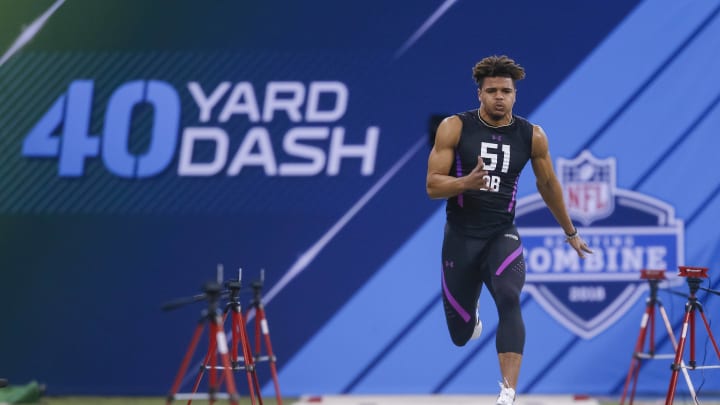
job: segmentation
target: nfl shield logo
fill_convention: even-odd
[[[563,186],[564,196],[570,216],[577,219],[586,226],[596,220],[608,217],[614,211],[614,186],[616,182],[615,164],[614,159],[610,158],[602,160],[596,158],[587,151],[583,151],[577,158],[570,160],[558,159],[559,180]]]
[[[558,159],[558,176],[564,188],[564,196],[571,218],[584,224],[578,230],[594,252],[584,260],[580,260],[577,254],[565,241],[565,236],[538,193],[519,199],[516,212],[516,222],[523,241],[523,251],[526,262],[526,290],[546,312],[579,337],[589,339],[601,333],[626,313],[647,290],[648,284],[639,277],[643,269],[674,269],[684,262],[684,222],[675,217],[674,208],[666,203],[637,192],[616,187],[616,162],[615,158],[599,159],[584,151],[574,159]],[[678,285],[683,279],[669,273],[665,286]]]

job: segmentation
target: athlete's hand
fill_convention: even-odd
[[[567,238],[567,241],[575,251],[576,251],[580,258],[586,258],[586,253],[592,254],[593,252],[579,234],[573,237]]]
[[[481,157],[478,155],[478,162],[476,166],[465,178],[466,184],[466,188],[469,190],[479,190],[477,189],[486,190],[489,188],[488,179],[488,172],[484,168],[484,163]]]

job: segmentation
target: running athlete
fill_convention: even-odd
[[[445,118],[437,129],[434,146],[428,158],[427,193],[433,199],[447,199],[446,220],[442,250],[442,294],[447,324],[453,343],[460,347],[479,336],[482,329],[478,311],[478,302],[483,285],[487,287],[496,305],[499,319],[496,338],[496,346],[502,378],[501,391],[496,403],[500,405],[513,405],[525,340],[525,329],[520,307],[519,296],[525,281],[525,267],[520,236],[514,224],[516,195],[519,176],[529,159],[536,178],[537,189],[556,220],[565,232],[567,242],[581,258],[592,251],[579,235],[566,210],[561,186],[554,173],[547,137],[542,128],[512,113],[516,97],[516,82],[525,76],[524,69],[506,56],[489,56],[473,66],[473,76],[478,86],[479,108]]]

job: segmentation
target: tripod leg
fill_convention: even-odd
[[[261,355],[261,318],[259,312],[259,305],[256,304],[254,308],[255,310],[254,330],[255,334],[254,338],[255,340],[255,354],[258,359]]]
[[[214,340],[214,346],[217,347],[217,351],[213,351],[210,357],[210,389],[209,387],[210,398],[209,403],[212,404],[215,402],[215,394],[219,391],[220,385],[217,374],[218,368],[222,368],[223,372],[223,377],[227,380],[228,392],[230,396],[231,404],[238,405],[238,396],[232,375],[228,351],[228,346],[222,326],[219,322],[219,316],[218,320],[211,324],[211,339]],[[217,354],[219,351],[222,366],[218,367],[217,363]]]
[[[256,311],[256,319],[260,319],[260,323],[262,327],[262,332],[268,352],[270,367],[274,385],[277,402],[278,405],[282,405],[282,401],[276,365],[276,358],[273,351],[270,337],[268,324],[262,304],[260,304]]]
[[[256,362],[260,361],[261,355],[261,348],[262,344],[260,339],[261,335],[260,327],[260,317],[258,311],[258,306],[257,302],[258,298],[256,296],[256,301],[252,302],[253,307],[251,309],[255,311],[254,328],[254,338],[255,348],[254,361]],[[257,368],[256,373],[255,383],[257,392],[261,394],[261,388],[259,382],[259,378],[257,375]],[[248,342],[250,341],[250,337],[248,335]],[[261,402],[262,405],[262,399]]]
[[[689,303],[686,307],[686,312],[684,317],[681,335],[672,367],[672,372],[665,405],[672,405],[674,398],[677,384],[679,368],[682,368],[682,358],[687,336],[689,322],[691,318],[693,307]]]
[[[703,321],[707,331],[710,339],[713,345],[719,360],[720,360],[720,349],[713,335],[709,324],[705,316],[703,311],[700,311],[701,317]]]
[[[196,393],[198,389],[203,376],[207,368],[209,363],[210,353],[216,349],[214,347],[210,347],[203,361],[199,370],[192,388],[192,394]],[[188,399],[187,405],[191,405],[193,400],[192,397]]]
[[[194,394],[198,391],[203,375],[204,377],[205,370],[207,370],[210,365],[212,355],[216,350],[216,343],[214,339],[209,339],[208,350],[203,361],[200,369],[193,385],[192,394]],[[188,400],[187,405],[191,405],[193,400],[192,395]]]
[[[233,368],[237,367],[239,363],[239,355],[238,350],[239,338],[237,329],[237,325],[235,324],[236,320],[233,313],[231,316],[231,329],[232,343],[230,347],[231,365],[232,363]]]
[[[245,327],[245,322],[241,310],[238,308],[233,314],[236,320],[238,332],[240,336],[240,343],[242,346],[243,355],[245,360],[245,367],[248,383],[249,392],[252,405],[255,405],[255,388],[259,386],[257,382],[257,376],[254,364],[253,357]],[[259,398],[261,398],[259,391],[257,393]],[[259,399],[259,400],[262,405],[262,399]]]
[[[193,355],[198,343],[204,327],[203,323],[199,323],[196,328],[187,351],[183,359],[180,367],[177,374],[170,392],[168,395],[167,402],[168,405],[172,403],[174,399],[175,394],[178,392],[182,379],[186,372],[190,361]]]
[[[233,322],[234,318],[230,313],[232,308],[232,304],[228,304],[227,310],[224,312],[220,328],[224,331],[224,326],[226,322],[228,315],[232,316],[231,317],[231,323],[232,345],[228,344],[230,352],[230,358],[231,370],[234,370],[237,365],[237,343],[236,333]],[[222,385],[225,374],[223,371],[220,376],[218,386]]]
[[[227,381],[228,391],[232,405],[238,405],[239,398],[232,372],[232,368],[229,356],[228,345],[222,325],[218,325],[216,328],[216,338],[218,350],[221,358],[224,378]]]
[[[674,351],[677,352],[678,343],[675,338],[674,333],[672,330],[671,323],[662,303],[658,303],[659,308],[660,312]],[[684,360],[681,360],[681,370],[689,390],[691,397],[696,405],[699,404],[697,400],[696,394],[693,383],[685,366]]]
[[[216,324],[211,321],[209,334],[210,336],[210,340],[209,347],[215,348],[209,352],[209,361],[208,365],[209,369],[209,384],[208,382],[209,402],[210,405],[214,404],[216,398],[216,394],[219,390],[217,374],[217,337],[218,329]]]
[[[653,311],[653,307],[652,302],[648,301],[645,312],[641,320],[641,324],[632,359],[623,390],[622,396],[620,401],[620,405],[623,405],[626,397],[627,391],[632,381],[633,388],[632,390],[634,394],[640,364],[639,353],[641,353],[643,349],[649,320]],[[631,395],[630,404],[632,404],[632,398],[635,395]]]
[[[696,366],[696,347],[695,342],[696,342],[695,338],[696,330],[696,314],[694,310],[690,314],[690,330],[689,334],[690,346],[690,356],[689,365],[693,370]]]
[[[261,354],[261,342],[260,338],[261,334],[260,329],[260,319],[258,311],[258,299],[257,295],[255,301],[251,304],[253,305],[252,309],[255,310],[254,331],[254,336],[255,350],[254,361],[256,362],[260,360]],[[257,369],[255,369],[255,378],[254,380],[257,392],[260,399],[260,404],[262,405],[262,398],[261,389],[259,381],[259,377],[257,374]],[[250,339],[248,335],[247,339],[249,345]],[[277,405],[281,405],[280,401]],[[250,353],[253,350],[249,350]]]

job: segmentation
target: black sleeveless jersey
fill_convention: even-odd
[[[478,156],[482,157],[488,175],[486,179],[490,190],[469,190],[447,200],[446,211],[448,223],[454,228],[468,235],[480,237],[490,236],[514,223],[517,187],[520,174],[531,156],[533,125],[520,116],[513,116],[514,120],[510,125],[496,128],[487,125],[479,118],[479,109],[456,114],[462,121],[462,129],[459,141],[455,149],[455,159],[449,175],[459,178],[468,174],[477,166]]]

